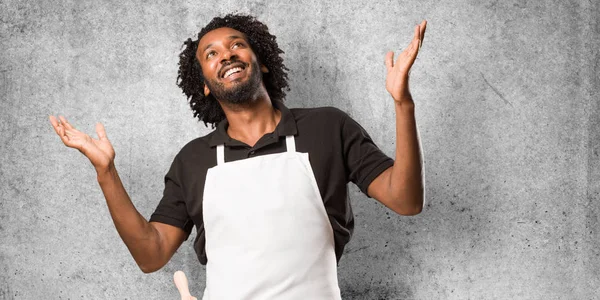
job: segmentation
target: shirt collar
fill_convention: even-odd
[[[273,107],[281,111],[281,117],[280,121],[276,127],[274,133],[278,136],[297,135],[297,126],[294,117],[289,109],[280,101],[272,101]],[[225,118],[217,124],[215,131],[210,136],[208,140],[209,146],[213,147],[217,145],[223,144],[227,146],[244,146],[245,144],[229,137],[227,133],[228,124],[228,120]]]

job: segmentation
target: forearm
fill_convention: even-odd
[[[136,209],[126,191],[113,163],[108,168],[101,170],[97,170],[97,178],[106,200],[108,208],[116,228],[122,240],[123,240],[139,267],[145,272],[153,271],[163,265],[161,255],[161,249],[160,236],[158,232]]]
[[[406,99],[400,102],[394,101],[396,120],[396,148],[395,161],[390,174],[390,191],[399,209],[411,215],[420,213],[423,207],[423,199],[424,191],[422,179],[422,166],[419,142],[414,111],[415,111],[414,104],[409,94]]]

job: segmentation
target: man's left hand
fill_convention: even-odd
[[[406,49],[398,55],[395,64],[393,60],[394,52],[390,51],[386,54],[385,63],[387,69],[386,88],[393,98],[396,103],[400,104],[408,102],[412,102],[412,98],[410,94],[408,84],[409,72],[416,58],[422,44],[427,23],[424,19],[420,24],[415,27],[414,35],[413,39]]]

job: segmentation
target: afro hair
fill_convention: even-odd
[[[208,127],[209,122],[213,127],[226,117],[219,103],[210,93],[207,97],[203,92],[205,82],[200,65],[196,57],[197,48],[200,40],[205,34],[215,29],[226,27],[234,29],[245,34],[252,49],[257,56],[259,63],[267,67],[269,72],[263,74],[263,80],[271,101],[283,101],[286,95],[285,91],[289,91],[287,79],[287,70],[280,55],[284,53],[278,46],[275,35],[270,34],[266,25],[257,20],[253,16],[236,14],[229,14],[224,17],[215,17],[198,33],[197,40],[193,41],[190,37],[184,43],[185,49],[179,54],[179,66],[177,84],[186,96],[194,115]]]

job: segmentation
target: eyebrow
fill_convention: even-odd
[[[231,35],[226,38],[229,40],[230,40],[241,39],[239,38],[243,39],[243,37],[236,35]],[[203,49],[203,53],[208,49],[214,45],[211,43],[209,44]]]

